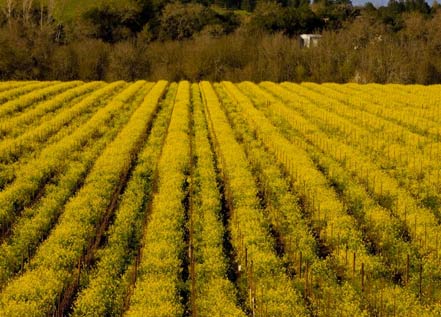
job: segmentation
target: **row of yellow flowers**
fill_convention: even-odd
[[[140,82],[129,87],[118,95],[105,107],[98,110],[86,124],[61,140],[44,148],[36,157],[14,170],[14,178],[12,183],[7,185],[0,194],[0,225],[2,229],[11,225],[22,208],[32,202],[34,196],[55,173],[63,171],[66,154],[70,152],[83,147],[92,135],[102,129],[103,124],[120,111],[130,99],[134,97],[144,83]]]
[[[406,264],[406,257],[409,251],[412,260],[410,276],[410,283],[415,285],[410,290],[402,289],[398,285],[393,295],[397,296],[397,292],[401,292],[403,297],[409,299],[403,303],[413,303],[409,305],[401,305],[400,309],[404,311],[409,309],[416,314],[424,312],[424,308],[414,304],[416,299],[412,300],[409,291],[413,291],[418,295],[417,278],[419,274],[416,250],[425,255],[426,251],[422,249],[423,245],[416,242],[412,245],[401,242],[403,231],[403,219],[394,219],[390,212],[378,206],[378,202],[366,201],[357,202],[356,198],[368,197],[372,192],[376,194],[379,201],[390,204],[390,208],[396,207],[393,194],[389,192],[390,187],[378,185],[382,184],[391,184],[392,180],[380,177],[385,175],[369,162],[369,158],[354,154],[353,150],[345,145],[334,141],[332,136],[324,134],[313,124],[295,112],[285,110],[289,109],[278,101],[275,97],[256,87],[252,88],[252,84],[244,84],[257,95],[270,103],[269,107],[263,106],[268,114],[273,116],[279,127],[284,126],[280,123],[280,119],[288,120],[290,125],[295,129],[292,140],[296,145],[305,148],[313,158],[311,147],[305,144],[305,140],[318,148],[315,155],[319,155],[322,163],[327,162],[322,168],[330,168],[329,176],[336,185],[345,188],[341,193],[349,200],[356,200],[345,207],[350,207],[354,213],[354,207],[362,203],[364,208],[358,212],[364,213],[364,219],[359,220],[362,229],[365,221],[369,227],[362,230],[373,230],[365,232],[369,239],[375,239],[374,243],[380,247],[379,254],[383,257],[382,261],[386,261],[385,266],[380,264],[377,268],[376,272],[386,276],[391,274],[386,273],[388,269],[387,261],[395,261],[400,259],[402,263],[393,263],[401,266],[402,271]],[[429,261],[423,270],[429,269],[430,274],[435,274],[434,262]],[[420,209],[425,220],[433,220],[433,215]],[[370,186],[369,193],[364,192],[363,186],[357,186],[357,181]],[[383,183],[369,183],[369,174],[377,176],[377,181]],[[349,178],[354,175],[358,175],[362,178],[352,182]],[[281,89],[278,89],[278,96],[286,97]],[[332,160],[338,161],[345,169],[338,167]],[[397,254],[398,246],[407,246]],[[429,230],[428,234],[435,234],[427,225],[425,230]],[[357,164],[351,164],[347,161],[357,160]],[[335,233],[331,243],[337,242]],[[396,300],[391,297],[390,309],[393,310],[391,302]],[[337,178],[345,178],[349,181],[347,182]],[[397,241],[401,241],[399,245],[394,245]],[[270,83],[264,83],[267,87],[271,85]],[[393,188],[399,188],[395,183]],[[332,158],[331,162],[325,157]],[[329,149],[338,149],[338,151],[333,151]],[[292,137],[293,133],[287,133]],[[299,133],[298,138],[294,134]],[[421,230],[425,226],[419,226]],[[432,259],[435,254],[432,251]],[[408,210],[410,215],[412,211]]]
[[[43,89],[52,85],[59,83],[55,81],[51,82],[43,82],[36,81],[32,82],[25,82],[19,85],[14,81],[10,88],[6,82],[6,89],[0,92],[0,103],[3,104],[14,99],[27,94],[28,93],[32,94],[34,90]]]
[[[6,137],[15,137],[15,138],[23,133],[28,129],[35,127],[45,121],[47,121],[46,116],[49,117],[58,111],[65,109],[71,106],[81,98],[90,93],[106,85],[102,82],[89,82],[91,83],[86,83],[76,86],[58,94],[45,98],[45,100],[39,103],[34,107],[18,113],[13,116],[9,116],[0,121],[0,136],[3,140]]]
[[[136,257],[141,241],[144,224],[153,194],[157,163],[159,158],[164,140],[167,134],[167,129],[173,108],[173,104],[176,93],[177,84],[173,83],[169,87],[166,97],[161,103],[161,109],[154,122],[147,141],[138,158],[137,164],[122,196],[120,204],[116,212],[114,222],[108,231],[108,243],[101,251],[97,268],[90,275],[88,285],[79,294],[75,302],[72,316],[101,316],[120,315],[124,309],[130,294],[131,285],[137,274]]]
[[[105,123],[107,128],[100,131],[103,133],[96,133],[90,138],[85,146],[74,151],[70,152],[64,163],[66,167],[65,171],[54,176],[50,183],[45,185],[44,193],[36,203],[25,208],[15,224],[9,237],[3,241],[0,247],[0,285],[4,286],[8,280],[17,272],[22,269],[24,264],[30,259],[39,245],[49,233],[64,209],[64,206],[68,200],[80,187],[82,182],[101,153],[122,127],[122,125],[130,118],[130,112],[126,111],[116,118]]]
[[[302,137],[310,142],[344,166],[347,171],[360,182],[364,184],[366,188],[373,197],[391,211],[393,215],[403,222],[413,241],[421,255],[425,255],[425,260],[430,262],[437,261],[439,250],[439,246],[437,241],[440,230],[437,219],[433,213],[426,208],[420,206],[419,201],[414,199],[405,182],[390,175],[381,169],[375,161],[368,155],[357,149],[355,149],[342,141],[337,137],[328,133],[323,132],[320,127],[310,122],[294,111],[283,105],[274,102],[270,108],[290,120],[293,127],[301,133]],[[279,89],[278,96],[282,97],[286,101],[291,101],[294,99],[289,99],[289,92],[284,92]],[[431,273],[435,274],[435,270]]]
[[[357,226],[355,219],[347,213],[347,206],[342,203],[336,193],[331,189],[325,176],[317,170],[308,153],[281,136],[277,128],[270,123],[263,113],[254,108],[252,103],[231,84],[225,83],[231,91],[235,90],[237,99],[248,119],[250,124],[271,152],[275,153],[280,162],[285,165],[294,181],[298,191],[303,193],[316,219],[323,221],[320,236],[330,249],[332,258],[340,269],[346,271],[344,278],[348,279],[356,273],[363,271],[364,276],[369,276],[371,280],[371,286],[394,291],[400,294],[395,294],[395,298],[400,298],[408,302],[412,302],[415,311],[422,311],[415,297],[410,291],[395,286],[382,276],[385,269],[384,264],[379,256],[369,254],[363,239],[363,234]],[[271,108],[275,107],[275,100],[271,100],[268,94],[262,99],[264,92],[258,99],[272,101]],[[252,93],[257,93],[257,86],[251,87]],[[242,84],[241,87],[247,88],[248,84]],[[351,258],[355,253],[356,262]],[[350,259],[347,258],[349,250]],[[338,235],[338,239],[332,238]]]
[[[35,81],[3,81],[1,82],[0,83],[0,94],[4,92],[9,90],[10,91],[17,88],[23,87],[30,84],[35,83]]]
[[[376,161],[394,177],[399,179],[417,199],[423,202],[436,199],[441,200],[441,165],[439,159],[441,152],[441,143],[423,135],[419,135],[396,123],[358,109],[351,104],[345,105],[347,96],[318,85],[305,84],[306,87],[312,87],[315,91],[303,89],[302,86],[285,83],[278,87],[291,87],[292,97],[289,105],[294,108],[312,120],[322,128],[339,137],[342,141],[355,147],[367,155],[371,156]],[[303,99],[305,103],[299,106],[299,100]],[[314,101],[308,103],[304,97]],[[303,91],[303,96],[299,95],[299,91]]]
[[[94,91],[92,94],[74,104],[72,107],[66,107],[54,117],[44,121],[34,129],[26,130],[21,134],[15,137],[6,138],[0,141],[0,161],[7,164],[15,161],[25,154],[34,151],[42,144],[44,145],[47,141],[63,127],[70,124],[76,118],[86,113],[96,111],[108,101],[117,92],[127,86],[122,82],[116,82],[107,85]]]
[[[421,119],[431,125],[435,122],[441,122],[439,103],[441,99],[439,95],[439,91],[440,85],[432,85],[428,86],[418,85],[381,85],[377,84],[367,85],[363,85],[347,84],[343,89],[347,87],[351,90],[354,99],[365,96],[367,102],[373,103],[387,108],[397,110],[400,116],[389,116],[393,120],[399,119],[404,125],[408,122],[417,123],[411,118]]]
[[[18,112],[24,111],[28,107],[34,106],[37,103],[53,96],[61,93],[68,89],[76,87],[84,83],[80,81],[71,81],[67,82],[56,82],[42,89],[36,89],[26,94],[2,104],[0,108],[0,120],[4,120]]]
[[[28,269],[24,274],[13,280],[8,284],[0,296],[0,315],[7,316],[45,316],[54,312],[59,296],[77,279],[76,268],[86,250],[91,252],[95,250],[88,250],[97,238],[96,234],[110,204],[114,198],[115,192],[121,185],[121,181],[129,171],[130,166],[146,135],[148,125],[157,109],[158,101],[164,92],[167,82],[158,82],[146,96],[143,102],[133,114],[128,123],[97,160],[80,191],[66,204],[64,212],[58,223],[47,240],[41,244]],[[96,116],[90,120],[88,129],[82,129],[79,134],[85,134],[98,127],[108,120],[110,114],[117,115],[119,109],[134,96],[139,89],[145,86],[145,82],[138,82],[132,85],[115,100],[106,107],[97,112]]]
[[[235,139],[233,131],[228,122],[226,117],[221,108],[219,100],[210,83],[202,81],[201,86],[210,127],[211,135],[214,141],[220,169],[226,185],[226,193],[230,208],[231,215],[229,225],[233,244],[238,255],[238,260],[240,265],[239,272],[242,276],[239,283],[245,283],[241,288],[247,300],[249,309],[255,313],[264,311],[268,316],[306,316],[306,308],[299,293],[294,287],[282,266],[282,261],[277,256],[273,248],[274,242],[268,230],[268,225],[264,217],[257,195],[258,191],[246,157],[244,151]]]
[[[158,182],[156,191],[153,198],[153,203],[144,232],[141,256],[135,288],[130,301],[130,306],[125,315],[130,316],[183,316],[184,308],[181,303],[181,292],[185,291],[182,273],[186,248],[184,237],[185,216],[185,208],[184,201],[188,194],[188,188],[190,165],[190,133],[189,129],[190,117],[190,84],[186,82],[180,82],[178,87],[172,115],[162,152],[158,164]]]
[[[194,191],[192,214],[194,231],[194,238],[195,284],[196,290],[191,289],[195,304],[195,314],[201,316],[229,316],[244,317],[245,313],[238,307],[237,291],[227,277],[227,260],[223,248],[223,241],[225,234],[225,229],[222,223],[226,216],[221,209],[221,198],[216,179],[215,160],[210,144],[207,125],[199,88],[197,84],[192,84],[193,121],[194,139],[193,143],[194,167],[193,187]]]
[[[362,298],[347,280],[339,284],[331,261],[327,261],[322,258],[326,250],[319,251],[320,240],[316,241],[313,236],[313,232],[319,229],[321,224],[308,213],[308,208],[305,203],[301,212],[298,202],[302,195],[297,196],[292,192],[290,181],[274,162],[274,156],[266,150],[264,144],[259,140],[255,138],[250,127],[243,116],[243,110],[224,91],[223,86],[217,85],[216,89],[228,114],[230,121],[246,149],[248,158],[260,182],[266,200],[268,221],[278,232],[279,238],[283,245],[284,259],[291,272],[295,272],[294,281],[297,288],[301,291],[311,304],[310,309],[315,316],[327,316],[331,314],[363,316],[366,312],[362,303]],[[345,294],[338,296],[334,294]]]

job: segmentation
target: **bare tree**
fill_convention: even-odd
[[[43,29],[44,21],[45,9],[44,2],[41,0],[40,1],[40,29]]]
[[[22,5],[22,13],[24,24],[29,24],[31,19],[32,9],[33,4],[33,0],[23,0]]]
[[[52,22],[54,16],[55,8],[55,0],[48,0],[47,3],[47,22],[48,24]]]
[[[40,27],[42,30],[44,26],[47,25],[51,24],[53,20],[55,8],[55,0],[45,0],[47,1],[40,0],[40,10],[39,8],[40,14]]]
[[[3,6],[3,11],[10,25],[11,21],[13,14],[15,10],[16,4],[16,0],[6,0],[5,3],[4,8]]]

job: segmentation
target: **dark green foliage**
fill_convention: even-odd
[[[251,18],[250,24],[252,29],[264,32],[268,32],[272,33],[277,32],[281,32],[287,35],[292,36],[298,35],[304,33],[310,33],[318,31],[322,29],[324,25],[323,19],[321,19],[311,10],[309,6],[302,5],[299,1],[296,5],[285,7],[278,3],[272,2],[260,2],[257,6]]]
[[[147,22],[154,17],[153,10],[153,6],[148,0],[146,1],[137,0],[127,7],[120,7],[105,3],[96,6],[84,12],[82,18],[91,25],[93,26],[93,35],[97,38],[102,39],[103,41],[112,43],[127,39],[142,31]]]
[[[314,33],[317,31],[322,29],[324,25],[323,19],[321,19],[312,12],[308,6],[302,6],[300,7],[291,7],[287,9],[284,15],[284,31],[286,35],[292,36],[297,35],[303,33]]]
[[[181,40],[192,37],[196,33],[200,32],[205,25],[207,25],[211,17],[212,13],[209,9],[199,4],[190,4],[173,3],[166,5],[162,12],[160,19],[160,29],[159,38],[162,40]]]

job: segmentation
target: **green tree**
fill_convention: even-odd
[[[267,1],[258,2],[255,10],[251,18],[250,25],[252,30],[257,30],[271,32],[277,32],[283,29],[284,25],[284,11],[281,4],[279,3]]]
[[[165,5],[160,18],[160,29],[159,36],[161,40],[181,40],[192,37],[196,33],[200,32],[210,19],[211,13],[209,9],[199,4],[183,4],[176,2]]]
[[[94,37],[103,40],[103,41],[113,43],[130,38],[135,36],[135,34],[141,31],[147,22],[154,18],[154,13],[151,1],[150,0],[144,1],[136,0],[135,0],[117,2],[113,1],[106,2],[102,1],[83,13],[83,19],[92,25],[94,30]]]

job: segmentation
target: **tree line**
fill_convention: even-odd
[[[317,0],[311,3],[307,0],[205,0],[191,1],[145,0],[101,1],[80,11],[69,12],[69,0],[42,0],[38,2],[31,0],[4,0],[0,16],[0,80],[122,80],[132,81],[137,79],[158,80],[221,80],[345,82],[413,83],[430,84],[441,82],[441,11],[437,2],[429,5],[423,0],[390,1],[388,5],[377,8],[370,3],[361,7],[353,6],[349,0]],[[318,46],[309,49],[301,47],[297,36],[302,33],[316,33],[323,34]]]

